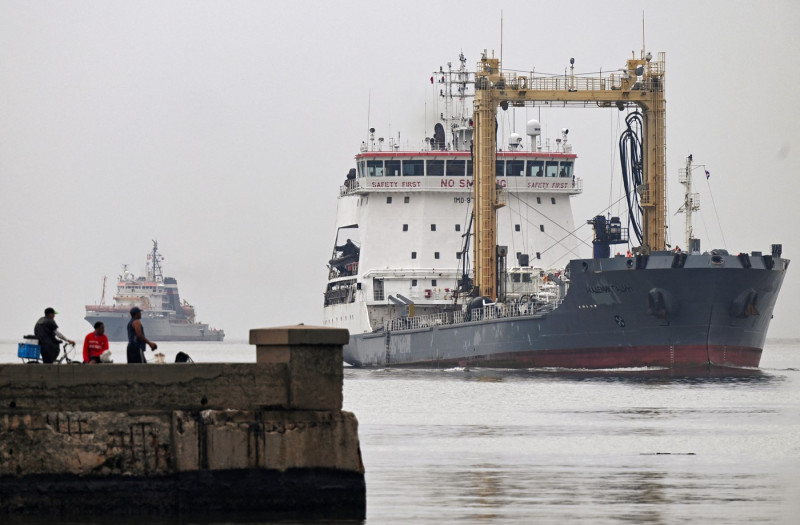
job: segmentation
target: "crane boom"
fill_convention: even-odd
[[[575,76],[571,65],[570,74],[563,77],[526,75],[504,73],[499,59],[487,56],[485,50],[475,73],[475,89],[474,116],[475,136],[473,148],[475,171],[474,189],[475,229],[474,255],[475,263],[475,285],[480,295],[497,299],[497,278],[496,253],[497,247],[496,210],[503,205],[503,194],[497,190],[495,179],[496,137],[496,108],[534,106],[538,103],[560,102],[564,104],[615,108],[640,107],[644,117],[643,158],[643,184],[637,188],[643,210],[643,253],[655,250],[664,250],[666,246],[666,134],[664,84],[664,52],[658,53],[658,59],[654,61],[649,53],[627,60],[625,68],[615,72],[591,76]]]

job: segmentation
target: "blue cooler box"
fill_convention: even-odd
[[[18,343],[18,357],[25,359],[41,359],[41,355],[40,350],[41,348],[36,339],[26,340],[23,342]]]

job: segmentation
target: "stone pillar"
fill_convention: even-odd
[[[287,396],[290,409],[305,410],[309,409],[342,410],[343,358],[342,347],[349,341],[349,332],[345,329],[298,325],[273,328],[256,329],[250,330],[250,344],[256,345],[256,362],[264,364],[272,364],[279,363],[287,365],[289,375]]]

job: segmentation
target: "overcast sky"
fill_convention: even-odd
[[[125,262],[139,275],[153,239],[158,239],[166,274],[177,278],[182,296],[196,306],[199,319],[226,331],[230,340],[245,340],[250,328],[300,323],[321,324],[326,265],[332,250],[337,192],[370,125],[382,136],[419,140],[432,130],[431,72],[464,53],[472,70],[483,48],[500,54],[500,19],[503,12],[503,61],[505,68],[562,73],[573,56],[577,73],[616,69],[642,47],[642,13],[648,51],[666,51],[667,151],[670,202],[674,211],[683,199],[677,174],[689,152],[712,173],[709,181],[697,179],[703,209],[696,230],[705,248],[724,247],[733,252],[770,249],[770,243],[784,243],[784,256],[799,260],[797,227],[800,223],[800,41],[800,2],[710,1],[430,2],[102,1],[0,1],[0,339],[13,340],[30,332],[45,306],[55,306],[63,333],[79,339],[92,329],[83,319],[84,305],[100,302],[103,276],[108,276],[107,302]],[[578,160],[575,173],[585,181],[584,194],[573,199],[576,225],[600,211],[617,198],[616,148],[621,114],[610,110],[567,109],[542,113],[543,132],[552,139],[566,126]],[[789,270],[769,334],[773,337],[800,337],[800,265]],[[683,244],[683,217],[670,214],[672,243]],[[516,117],[520,134],[530,113]]]

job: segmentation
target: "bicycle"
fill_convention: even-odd
[[[25,364],[43,363],[41,355],[41,347],[36,339],[25,338],[25,342],[18,343],[18,356]],[[75,359],[75,344],[71,344],[67,341],[63,341],[59,353],[53,364],[82,364],[82,358]],[[33,345],[32,341],[36,341]]]

